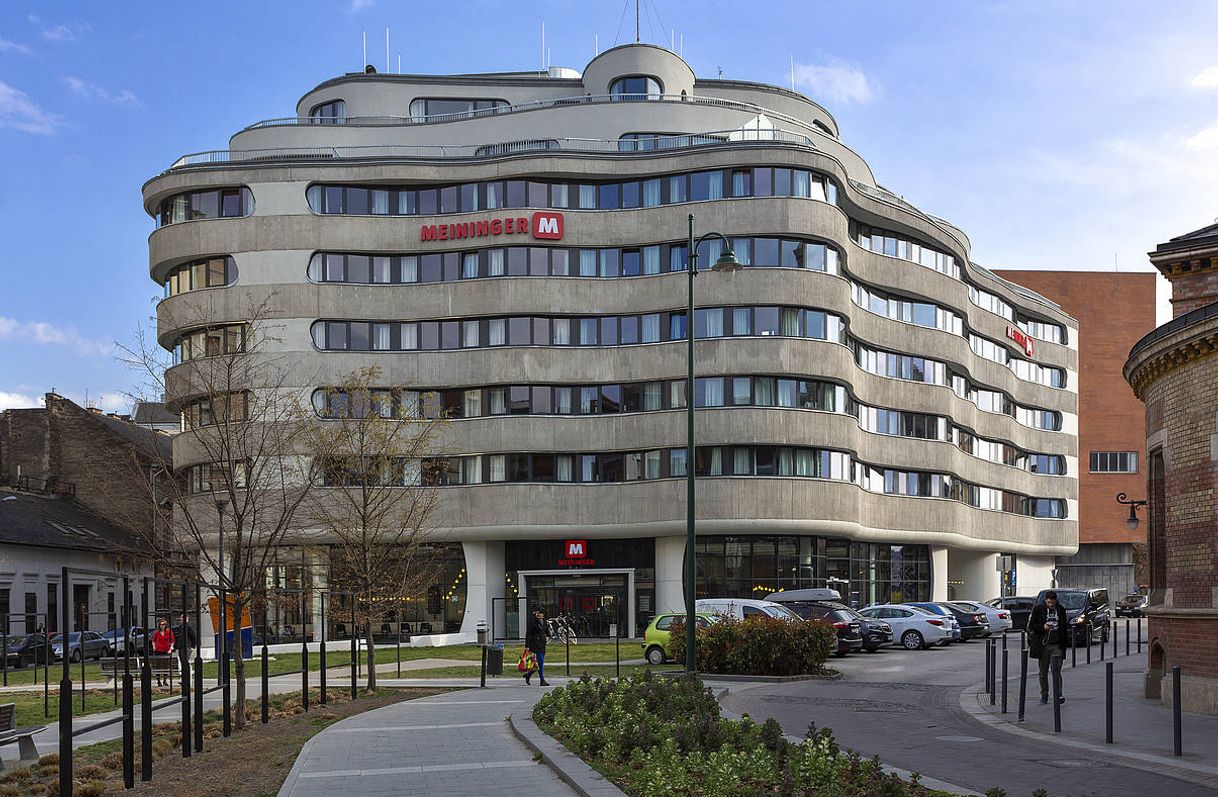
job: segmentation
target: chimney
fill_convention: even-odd
[[[1152,264],[1170,281],[1172,290],[1173,317],[1178,317],[1206,305],[1218,301],[1218,219],[1213,225],[1178,237],[1158,246],[1154,252],[1149,253]]]

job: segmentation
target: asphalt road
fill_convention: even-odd
[[[1001,786],[1009,797],[1028,797],[1043,787],[1050,797],[1113,797],[1155,795],[1178,797],[1218,797],[1217,789],[1130,767],[1117,759],[1057,745],[1051,733],[1041,740],[1026,739],[976,721],[960,708],[960,689],[983,680],[985,645],[979,640],[926,651],[883,650],[875,654],[855,654],[829,663],[844,674],[840,681],[807,681],[731,689],[722,701],[725,709],[747,714],[759,721],[773,716],[787,733],[802,736],[812,721],[819,727],[830,727],[839,743],[868,757],[877,755],[886,763],[985,793],[987,789]],[[1052,706],[1041,706],[1030,699],[1027,712],[1052,712]],[[1070,671],[1065,671],[1066,691],[1069,695]]]

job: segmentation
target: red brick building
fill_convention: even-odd
[[[1145,695],[1171,701],[1171,690],[1163,683],[1172,666],[1181,666],[1183,709],[1218,714],[1218,515],[1215,510],[1215,489],[1218,485],[1218,356],[1218,254],[1218,228],[1216,224],[1161,243],[1150,255],[1151,261],[1172,283],[1175,319],[1142,338],[1130,351],[1123,373],[1138,397],[1145,403],[1148,461],[1149,535],[1151,603],[1148,609],[1150,645]]]
[[[1126,524],[1129,509],[1116,503],[1115,496],[1122,492],[1133,498],[1144,498],[1146,478],[1144,408],[1123,377],[1122,370],[1131,346],[1155,327],[1155,274],[1077,271],[1005,270],[995,272],[1052,300],[1079,322],[1078,349],[1079,433],[1078,456],[1079,496],[1079,552],[1074,556],[1057,558],[1056,585],[1060,587],[1107,588],[1113,602],[1146,582],[1146,526],[1131,531]]]

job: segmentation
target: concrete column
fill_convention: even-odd
[[[682,612],[686,610],[684,599],[684,558],[686,537],[674,536],[672,537],[657,537],[655,541],[656,573],[656,604],[654,608],[656,614],[667,612]]]
[[[943,546],[930,546],[931,592],[930,601],[944,601],[948,599],[947,591],[948,569],[948,549]]]
[[[998,553],[994,552],[976,551],[950,548],[947,555],[948,573],[948,580],[959,584],[954,591],[956,599],[984,602],[1000,595],[1000,573],[996,570]]]
[[[503,600],[505,596],[505,545],[503,541],[464,541],[462,545],[465,559],[466,577],[466,604],[460,634],[475,637],[478,621],[486,621],[489,627],[494,621],[496,630],[503,629]]]
[[[1051,556],[1029,556],[1020,554],[1016,556],[1016,594],[1023,596],[1034,596],[1041,590],[1053,587],[1053,572],[1055,568],[1055,558]]]

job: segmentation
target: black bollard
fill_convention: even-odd
[[[1071,631],[1067,635],[1070,640],[1071,656],[1071,667],[1074,668],[1077,666],[1077,638]]]
[[[566,675],[570,677],[570,630],[571,629],[567,628],[564,635],[566,642]]]
[[[1142,642],[1142,618],[1140,616],[1136,618],[1137,630],[1137,637],[1136,648],[1139,655],[1141,654]]]
[[[989,706],[995,706],[997,699],[997,640],[987,639],[988,647],[990,651],[988,676]]]
[[[1106,743],[1113,744],[1113,664],[1110,662],[1105,665],[1106,677],[1105,689],[1106,709],[1105,720]]]
[[[1060,657],[1052,656],[1050,662],[1051,699],[1053,703],[1054,715],[1054,733],[1061,733],[1061,683],[1060,672],[1061,664]]]
[[[1092,636],[1090,624],[1087,624],[1086,647],[1086,663],[1090,665],[1091,661]]]
[[[1002,691],[1001,710],[1002,714],[1008,714],[1008,654],[1005,637],[1003,640],[1002,659]]]
[[[985,689],[988,696],[992,691],[990,676],[992,651],[992,640],[986,638],[985,643],[985,654],[984,675]]]
[[[1021,661],[1020,684],[1019,697],[1018,718],[1021,723],[1024,719],[1026,702],[1026,696],[1028,665],[1028,651],[1025,649],[1021,649]]]
[[[1106,623],[1101,632],[1100,642],[1101,640],[1100,655],[1100,660],[1102,663],[1105,659],[1105,655],[1107,639],[1107,626]]]
[[[480,682],[480,687],[485,689],[486,685],[487,645],[481,645],[481,659]]]
[[[1125,654],[1128,658],[1131,652],[1130,647],[1130,631],[1131,625],[1129,619],[1126,617],[1125,624],[1125,632],[1126,630],[1125,639]]]
[[[326,649],[326,645],[324,637],[324,627],[323,629],[323,636],[320,642],[319,653],[319,681],[320,695],[319,700],[322,705],[327,705],[328,699]]]
[[[1178,664],[1172,667],[1173,711],[1173,721],[1174,755],[1178,757],[1183,756],[1182,747],[1181,684],[1181,668]]]
[[[1109,624],[1110,631],[1109,636],[1111,640],[1112,650],[1112,656],[1114,660],[1118,655],[1118,645],[1119,635],[1116,620],[1114,619],[1110,619]]]
[[[620,678],[620,633],[615,636],[615,677]]]
[[[152,678],[150,664],[150,635],[146,621],[150,618],[149,605],[151,581],[148,577],[143,580],[143,590],[141,598],[141,615],[145,621],[144,625],[142,666],[140,670],[141,688],[141,781],[146,782],[152,780],[152,727],[153,723],[152,700]]]
[[[302,628],[302,669],[301,674],[302,696],[302,707],[305,712],[309,712],[309,668],[310,660]]]

